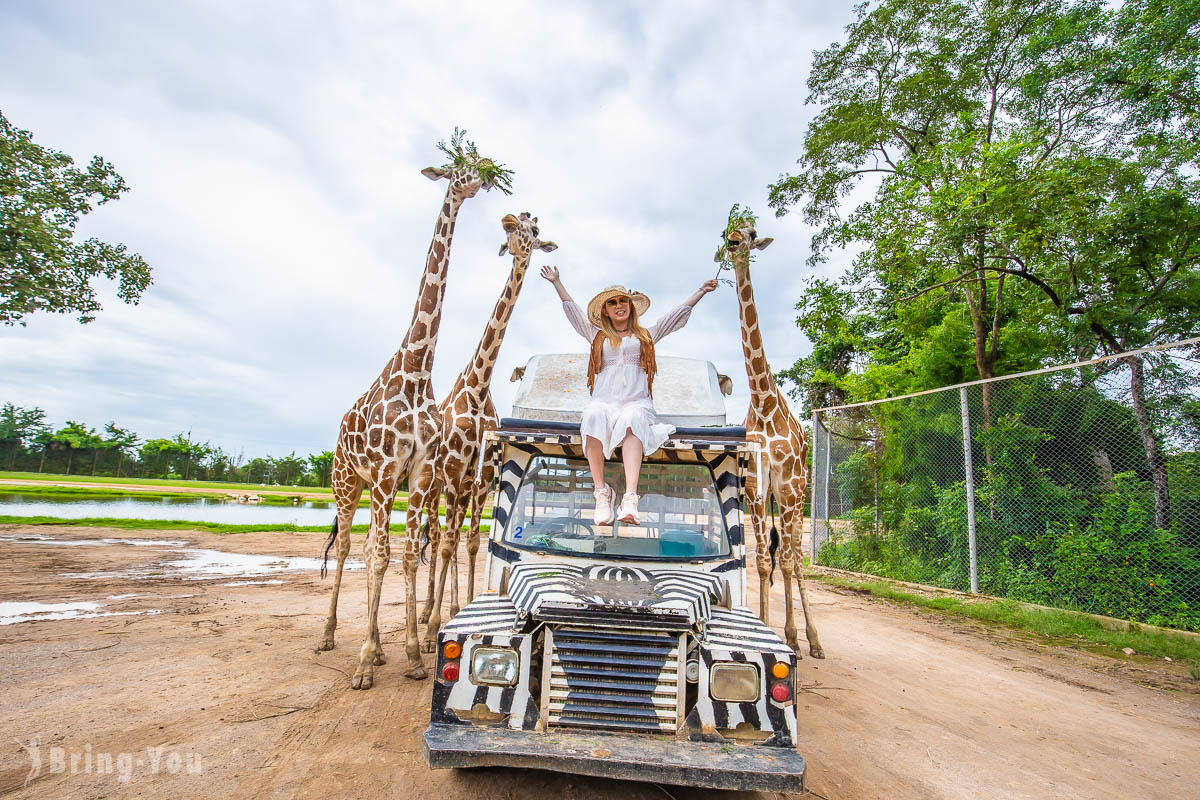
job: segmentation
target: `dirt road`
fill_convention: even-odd
[[[323,538],[318,534],[217,534],[0,526],[0,623],[32,615],[38,620],[0,625],[0,715],[6,735],[0,746],[0,795],[7,797],[465,797],[679,798],[704,796],[700,791],[520,770],[428,771],[420,754],[420,737],[428,719],[430,684],[401,677],[402,578],[393,568],[384,589],[383,640],[395,662],[376,670],[376,687],[365,693],[347,689],[365,628],[365,580],[361,570],[346,573],[337,649],[319,655],[312,653],[327,602],[327,588],[306,558],[283,563],[275,556],[314,557]],[[801,662],[800,750],[809,762],[809,789],[825,798],[1195,798],[1200,780],[1200,694],[1180,665],[1113,659],[1038,645],[1007,633],[976,628],[815,585],[810,592],[828,659]],[[33,748],[41,771],[26,785]],[[773,623],[782,623],[781,601],[775,599]]]

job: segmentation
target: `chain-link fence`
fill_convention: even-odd
[[[1196,631],[1200,631],[1200,338],[1173,345],[886,400],[818,410],[813,413],[812,522],[809,544],[818,564],[898,579]]]

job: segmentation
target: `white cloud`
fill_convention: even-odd
[[[31,317],[27,328],[0,329],[0,400],[45,407],[56,422],[70,417],[99,425],[111,418],[153,437],[191,428],[194,436],[253,454],[331,449],[342,412],[376,375],[403,337],[444,184],[430,184],[418,170],[441,159],[433,144],[463,124],[481,148],[517,170],[514,197],[480,193],[460,213],[434,377],[442,393],[471,355],[511,263],[497,256],[503,213],[530,210],[560,250],[535,257],[505,343],[493,386],[502,415],[515,393],[506,376],[533,353],[583,347],[563,319],[553,292],[536,274],[541,263],[558,263],[578,300],[614,281],[638,285],[663,313],[716,271],[711,259],[730,204],[752,205],[775,244],[758,259],[753,272],[770,362],[782,369],[808,348],[793,323],[811,233],[795,214],[775,220],[766,205],[766,185],[793,165],[812,108],[803,106],[810,53],[837,38],[850,10],[788,3],[500,4],[383,7],[369,3],[303,8],[290,4],[29,4],[0,6],[0,92],[9,121],[82,161],[100,152],[128,179],[132,192],[86,219],[82,232],[125,243],[153,264],[156,281],[136,308],[111,298],[95,323],[83,327],[66,318]],[[711,359],[736,380],[729,419],[744,415],[747,394],[734,298],[727,288],[702,302],[688,328],[664,342],[664,352]],[[847,261],[840,256],[821,270],[836,273]]]

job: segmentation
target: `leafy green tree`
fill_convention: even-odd
[[[79,314],[79,322],[90,322],[101,308],[91,281],[100,276],[118,281],[118,297],[126,303],[136,303],[151,281],[151,267],[137,254],[128,252],[124,244],[109,244],[93,237],[79,243],[73,240],[78,219],[95,207],[116,199],[129,188],[110,163],[95,155],[86,169],[78,169],[69,155],[36,144],[30,132],[15,127],[0,113],[0,323],[11,325],[38,311]]]
[[[294,451],[287,456],[274,459],[274,474],[277,482],[284,485],[293,485],[304,473],[307,460],[302,458],[297,458]]]
[[[79,451],[90,451],[93,455],[93,475],[95,470],[95,463],[99,450],[105,446],[104,440],[97,434],[96,430],[76,421],[67,421],[66,425],[53,433],[52,442],[67,452],[66,474],[70,475],[75,453]]]
[[[1014,308],[1030,290],[1010,278],[1018,269],[1008,257],[1018,233],[1009,224],[1015,209],[1036,186],[1061,169],[1061,160],[1088,142],[1105,143],[1113,102],[1093,80],[1094,45],[1103,35],[1107,15],[1101,3],[1051,0],[1020,5],[979,0],[890,0],[872,8],[858,6],[858,19],[847,28],[847,41],[817,53],[809,81],[810,99],[825,106],[807,131],[799,171],[771,185],[771,205],[780,213],[803,201],[806,220],[817,227],[812,258],[821,261],[833,247],[866,244],[849,277],[856,288],[877,291],[876,306],[916,303],[909,315],[926,318],[949,300],[969,319],[974,368],[981,378],[995,377],[1004,366],[1004,327],[1018,317]],[[840,201],[867,175],[880,179],[874,199],[860,204],[843,218]],[[985,426],[993,419],[991,389],[984,389]]]
[[[46,434],[50,430],[45,422],[45,411],[39,407],[28,409],[16,406],[7,401],[0,408],[0,446],[7,446],[9,450],[8,469],[14,469],[17,456],[33,446],[40,435]]]
[[[111,421],[105,425],[105,444],[112,451],[116,453],[118,459],[115,468],[115,476],[121,476],[121,469],[125,459],[137,448],[140,437],[134,431],[117,427],[115,422]]]
[[[331,451],[324,451],[318,454],[310,454],[307,459],[311,469],[317,479],[317,485],[325,487],[329,486],[334,453]]]

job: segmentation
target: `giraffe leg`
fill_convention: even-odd
[[[337,507],[337,530],[334,543],[337,562],[331,593],[329,609],[326,618],[322,635],[315,648],[316,652],[328,651],[334,648],[337,623],[337,606],[345,561],[349,553],[351,540],[350,534],[353,518],[362,490],[364,482],[348,465],[339,447],[332,473],[333,479],[332,483]]]
[[[764,522],[758,509],[758,502],[756,498],[751,497],[748,504],[750,509],[746,517],[747,522],[754,539],[756,558],[756,569],[759,579],[759,615],[764,624],[769,624],[770,577],[771,569],[769,549],[769,532],[765,530]]]
[[[808,643],[811,657],[818,659],[825,659],[824,651],[820,644],[817,630],[810,610],[803,573],[803,553],[800,536],[803,528],[803,514],[801,505],[796,512],[799,524],[792,529],[797,535],[794,541],[793,552],[794,566],[806,629],[806,639]]]
[[[442,536],[440,556],[441,563],[437,576],[436,594],[434,598],[433,611],[428,623],[424,645],[425,652],[433,652],[436,647],[437,636],[441,623],[441,611],[448,569],[459,544],[463,510],[460,495],[456,487],[446,486],[447,524]]]
[[[475,582],[476,560],[480,544],[480,520],[488,488],[491,484],[491,470],[485,465],[484,472],[478,484],[474,489],[471,500],[471,519],[466,548],[468,561],[467,576],[467,592],[466,599],[468,603],[475,598]]]
[[[374,667],[380,654],[378,615],[383,581],[390,559],[390,517],[397,481],[393,475],[379,480],[372,488],[370,533],[367,544],[368,616],[368,626],[367,635],[361,648],[359,665],[351,679],[351,689],[370,689],[373,684]]]
[[[433,502],[436,514],[437,490],[430,471],[420,469],[413,472],[418,477],[410,479],[410,488],[404,561],[404,570],[406,577],[406,639],[405,650],[408,661],[408,668],[405,673],[406,677],[415,680],[425,679],[428,674],[421,658],[421,647],[416,609],[417,602],[416,597],[417,569],[419,557],[419,531],[417,526],[421,508],[428,502]]]
[[[428,493],[431,499],[425,503],[425,515],[428,522],[428,536],[429,540],[428,549],[428,582],[425,601],[418,619],[418,625],[427,623],[432,612],[435,583],[435,575],[438,557],[438,553],[442,534],[439,516],[439,507],[440,491],[436,488]],[[410,504],[412,499],[410,494]]]

